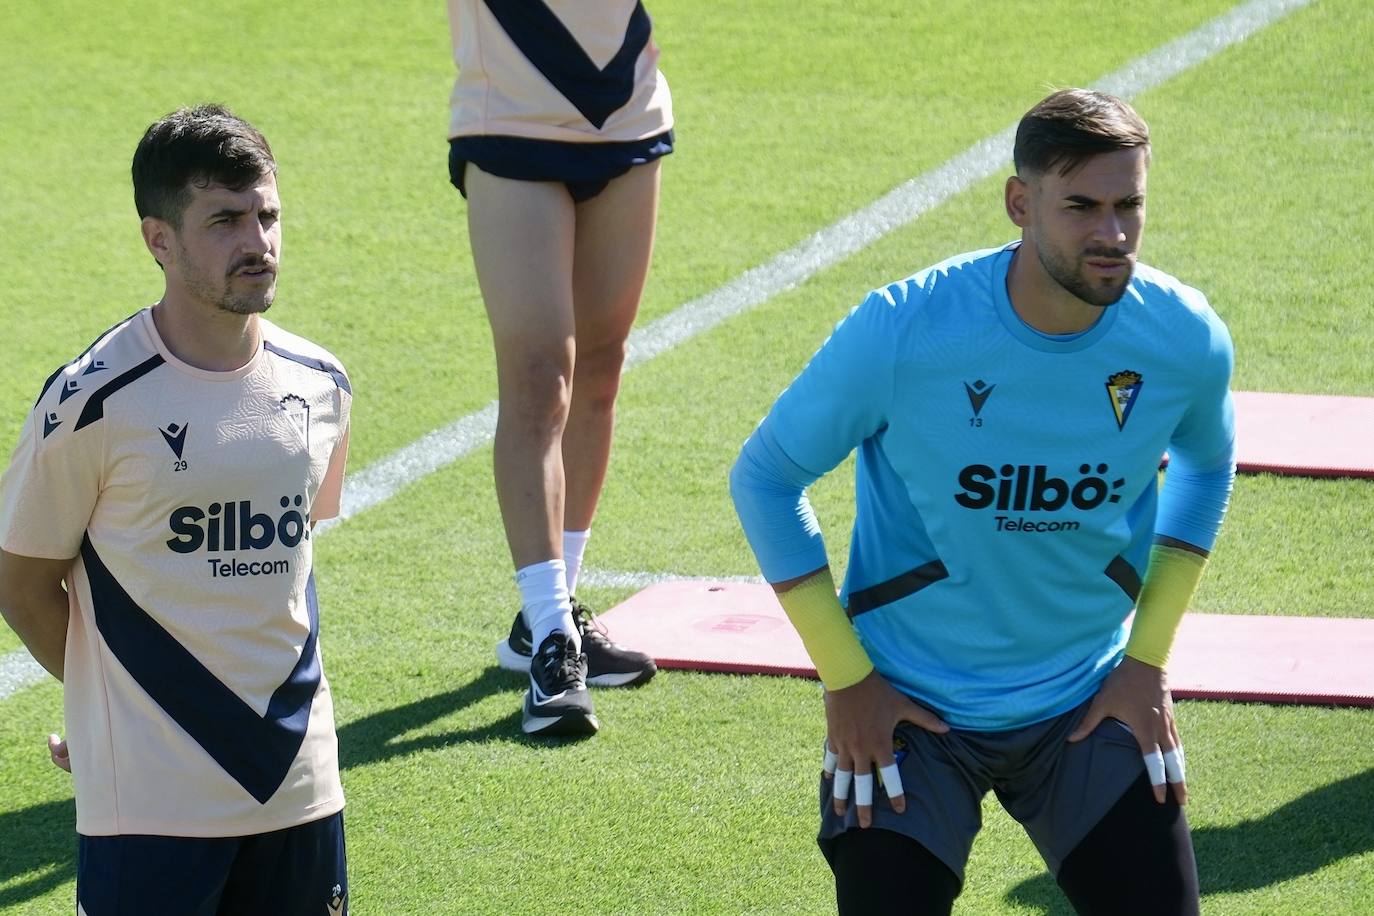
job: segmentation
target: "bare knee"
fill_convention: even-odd
[[[501,361],[499,366],[500,420],[503,425],[513,424],[519,429],[549,433],[561,430],[569,408],[571,388],[571,359],[562,352],[530,351]]]
[[[576,361],[574,393],[580,405],[594,412],[611,412],[614,407],[627,350],[624,339],[587,348],[579,347]]]

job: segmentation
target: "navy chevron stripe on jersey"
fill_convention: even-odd
[[[45,381],[42,387],[39,395],[34,404],[34,408],[41,402],[54,381],[71,363],[67,363],[55,369]]]
[[[35,405],[42,400],[53,382],[65,369],[81,360],[98,344],[112,332],[125,324],[135,317],[138,313],[136,312],[106,329],[100,334],[74,359],[60,366],[45,380]]]
[[[313,369],[329,374],[339,388],[351,395],[351,387],[346,376],[339,367],[323,360],[294,353],[270,342],[264,342],[264,348],[269,352],[281,357]]]
[[[259,803],[266,803],[280,787],[299,751],[307,730],[312,702],[322,677],[317,649],[318,609],[313,573],[309,577],[306,593],[310,629],[296,666],[271,697],[265,717],[259,715],[215,676],[131,598],[100,559],[87,535],[82,542],[81,553],[91,590],[94,615],[99,633],[113,654],[147,694],[193,738],[205,751]]]
[[[641,2],[637,3],[630,17],[622,46],[604,68],[598,68],[575,38],[553,12],[540,0],[483,0],[503,29],[529,61],[596,128],[602,128],[609,116],[629,102],[634,90],[635,62],[649,41],[652,24]]]
[[[143,362],[119,375],[93,393],[86,401],[74,429],[79,430],[103,418],[103,409],[104,401],[119,390],[147,374],[165,362],[165,358],[158,353]]]
[[[909,596],[934,583],[948,577],[947,569],[941,561],[933,560],[890,579],[867,588],[853,591],[849,594],[847,613],[850,618]]]
[[[1142,580],[1140,575],[1134,567],[1122,556],[1118,555],[1112,559],[1105,570],[1106,576],[1116,583],[1133,602],[1138,599],[1142,586]]]

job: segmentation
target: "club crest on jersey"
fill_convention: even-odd
[[[283,397],[280,403],[288,421],[297,434],[304,445],[309,449],[309,420],[310,408],[308,402],[302,397],[293,394]]]
[[[1123,429],[1138,399],[1140,390],[1143,386],[1143,378],[1140,373],[1128,370],[1123,370],[1108,377],[1106,387],[1117,424],[1119,429]]]

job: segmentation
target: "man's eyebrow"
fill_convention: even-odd
[[[274,217],[279,216],[281,211],[280,205],[265,205],[257,208],[239,208],[228,206],[223,207],[207,215],[206,220],[209,221],[221,218],[236,218],[252,212],[267,214]]]
[[[1064,201],[1089,206],[1096,206],[1102,202],[1086,195],[1077,194],[1065,196]],[[1134,203],[1143,201],[1145,196],[1143,192],[1134,192],[1118,200],[1117,203]]]
[[[250,211],[246,208],[236,208],[227,206],[213,212],[206,217],[207,221],[223,217],[236,217],[241,216]]]

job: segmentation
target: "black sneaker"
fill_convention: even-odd
[[[566,635],[557,631],[545,638],[528,667],[530,684],[524,699],[521,729],[526,733],[547,736],[591,735],[600,727],[586,685],[587,658],[585,654],[578,653]]]
[[[573,597],[572,602],[573,615],[581,633],[583,651],[587,657],[587,685],[600,687],[637,686],[650,680],[657,672],[656,664],[648,655],[621,646],[611,641],[590,608]],[[523,672],[529,669],[531,654],[531,633],[521,613],[517,612],[508,638],[496,644],[496,653],[500,666],[507,670]]]
[[[601,687],[620,687],[637,686],[647,682],[658,672],[654,659],[644,653],[621,646],[610,639],[605,629],[588,606],[580,602],[574,597],[571,601],[574,616],[580,631],[583,651],[588,659],[588,684]]]

